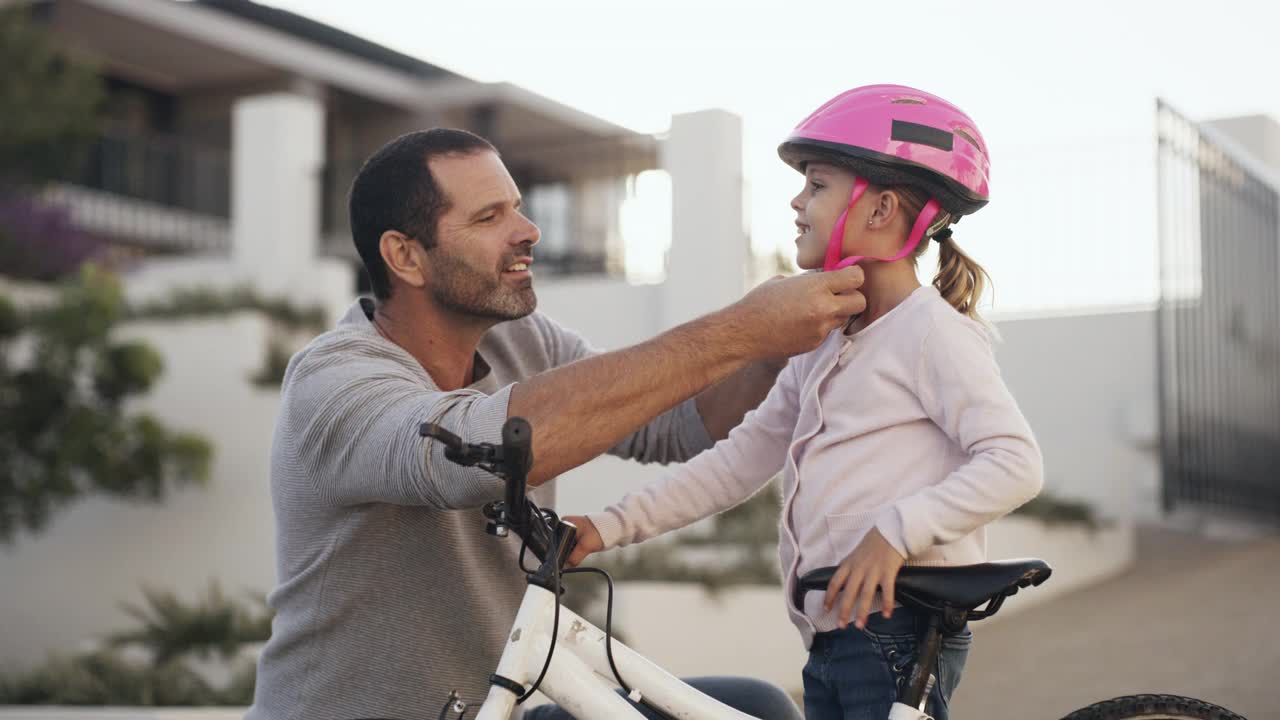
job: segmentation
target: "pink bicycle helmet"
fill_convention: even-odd
[[[924,190],[932,199],[921,212],[903,249],[892,258],[872,258],[889,261],[907,256],[927,234],[934,236],[949,222],[976,211],[988,203],[990,163],[985,142],[972,119],[954,105],[932,94],[900,85],[871,85],[848,90],[821,106],[795,128],[778,149],[781,159],[802,173],[808,161],[819,160],[848,168],[859,177],[848,206],[833,228],[824,269],[829,270],[862,261],[861,255],[841,260],[840,254],[848,212],[870,183],[883,186],[906,185]]]

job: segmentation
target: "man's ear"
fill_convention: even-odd
[[[394,275],[411,287],[420,288],[426,284],[425,250],[417,240],[409,237],[398,231],[388,229],[380,238],[379,248],[381,256],[390,274]]]

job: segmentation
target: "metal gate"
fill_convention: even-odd
[[[1165,509],[1192,505],[1219,508],[1280,522],[1280,203],[1276,181],[1210,128],[1199,127],[1161,101],[1157,104],[1160,277],[1161,293],[1158,321],[1163,487]]]

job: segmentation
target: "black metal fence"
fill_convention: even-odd
[[[0,196],[0,222],[6,231],[0,259],[7,274],[39,280],[51,280],[73,271],[83,262],[125,263],[151,254],[191,254],[226,255],[230,250],[230,159],[227,150],[209,147],[185,138],[106,131],[87,147],[40,186],[10,186]]]
[[[230,218],[230,168],[229,153],[223,149],[205,147],[183,139],[159,136],[144,136],[109,133],[101,135],[91,146],[82,174],[66,179],[80,186],[217,218]]]
[[[1162,102],[1157,105],[1161,294],[1158,331],[1164,500],[1167,510],[1186,505],[1215,507],[1280,522],[1280,189],[1208,130],[1196,125]]]

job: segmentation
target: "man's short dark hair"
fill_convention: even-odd
[[[448,155],[466,155],[486,151],[497,152],[493,145],[480,136],[458,129],[435,128],[407,134],[392,140],[366,160],[352,184],[349,197],[349,218],[354,244],[366,268],[375,297],[383,301],[390,296],[391,288],[388,270],[380,254],[380,238],[386,231],[395,230],[415,239],[427,249],[435,247],[437,219],[449,208],[449,198],[441,191],[427,164],[432,158]]]

